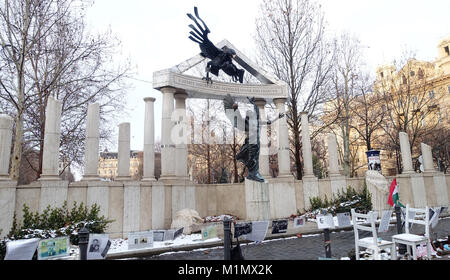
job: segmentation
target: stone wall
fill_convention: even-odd
[[[70,209],[74,202],[90,205],[97,203],[101,208],[101,214],[108,218],[114,220],[108,230],[112,238],[127,237],[127,232],[143,230],[168,228],[175,213],[174,209],[189,208],[193,207],[202,217],[214,215],[229,214],[237,216],[243,220],[247,220],[247,207],[244,183],[235,184],[185,185],[183,189],[180,185],[163,185],[159,182],[140,182],[136,181],[110,182],[98,181],[94,182],[86,181],[77,182],[66,185],[66,181],[52,181],[52,188],[64,189],[67,185],[67,191],[56,192],[56,197],[49,197],[48,182],[40,181],[24,186],[6,186],[0,182],[0,193],[5,195],[1,197],[1,216],[2,236],[8,233],[12,223],[12,212],[15,211],[18,221],[22,221],[22,212],[23,204],[27,204],[31,211],[42,211],[46,206],[42,201],[58,201],[58,204],[66,200]],[[433,175],[413,174],[416,181],[422,179],[425,183],[425,196],[419,197],[414,193],[411,184],[411,177],[397,176],[400,198],[403,204],[409,203],[413,207],[422,207],[416,203],[432,206],[448,205],[450,190],[450,175],[444,175],[437,172]],[[306,198],[303,194],[303,182],[298,180],[274,179],[269,179],[270,219],[284,218],[296,213],[297,209],[303,211]],[[327,178],[318,180],[319,193],[321,198],[331,198],[331,180]],[[364,178],[351,178],[346,180],[345,185],[361,190],[364,184]],[[10,206],[13,189],[15,192],[14,209]],[[442,197],[439,193],[445,192],[447,197]],[[152,219],[160,219],[160,224]],[[10,193],[8,197],[6,190]]]

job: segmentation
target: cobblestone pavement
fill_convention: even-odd
[[[270,240],[260,244],[251,243],[249,244],[240,244],[245,260],[316,260],[320,257],[325,257],[324,240],[323,234],[319,234],[300,238],[294,237],[286,238],[278,240]],[[145,258],[142,259],[154,260],[223,260],[223,246],[217,248],[203,249],[186,252],[180,252],[168,254],[163,254]],[[331,232],[331,246],[332,258],[337,259],[348,256],[349,251],[354,249],[354,231]],[[431,237],[434,239],[439,238],[447,238],[450,234],[450,218],[445,218],[440,220],[436,228],[432,229]],[[388,232],[379,234],[379,236],[386,240],[391,240],[391,236],[396,234],[396,227],[392,223]],[[420,225],[414,225],[411,230],[412,233],[420,233]],[[360,238],[370,236],[372,234],[360,231]],[[441,260],[450,260],[447,256],[443,256]]]

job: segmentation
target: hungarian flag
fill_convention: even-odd
[[[394,205],[398,205],[402,207],[405,207],[399,201],[398,186],[396,180],[396,178],[394,178],[390,186],[388,202],[388,204],[394,207]]]

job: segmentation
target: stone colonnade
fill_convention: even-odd
[[[5,229],[11,228],[14,211],[20,211],[23,203],[32,204],[32,209],[43,211],[48,205],[59,206],[67,200],[70,206],[75,201],[85,201],[88,206],[96,204],[101,206],[101,215],[117,220],[110,231],[123,233],[145,229],[168,228],[176,212],[184,208],[196,209],[207,215],[224,214],[215,211],[241,211],[246,219],[245,210],[251,206],[246,199],[246,192],[242,193],[243,184],[235,184],[199,186],[189,181],[187,174],[187,142],[173,143],[174,137],[182,140],[187,138],[186,131],[172,128],[186,120],[185,111],[186,94],[178,92],[173,88],[163,88],[162,137],[162,175],[159,181],[154,180],[154,98],[145,98],[144,155],[144,179],[140,182],[132,181],[129,172],[130,140],[130,123],[119,124],[119,176],[115,182],[102,182],[98,176],[98,152],[100,108],[98,104],[89,104],[88,111],[86,137],[86,167],[82,182],[69,183],[58,178],[59,159],[58,155],[61,112],[61,103],[51,97],[48,101],[44,152],[45,172],[37,185],[23,186],[16,186],[16,182],[9,179],[8,172],[12,134],[13,120],[5,115],[0,115],[0,228]],[[269,211],[254,214],[272,218],[283,218],[300,210],[309,208],[309,198],[336,192],[351,183],[351,179],[346,178],[339,173],[337,154],[337,143],[334,135],[328,135],[329,170],[330,174],[329,178],[319,180],[314,176],[309,129],[308,115],[306,111],[301,114],[302,128],[302,141],[304,164],[304,176],[302,181],[296,181],[290,173],[290,163],[288,133],[285,118],[280,119],[277,132],[279,145],[278,153],[280,177],[269,179],[265,190],[258,199],[266,205],[261,209]],[[424,160],[424,173],[410,173],[411,152],[407,134],[399,134],[405,172],[397,176],[402,203],[409,203],[417,208],[427,205],[448,205],[448,186],[445,175],[434,170],[430,146],[422,143],[422,153]],[[267,153],[260,153],[261,172],[264,176],[270,177]],[[284,99],[277,99],[275,103],[280,112],[284,112]],[[258,100],[257,104],[264,120],[264,101]],[[267,141],[261,139],[262,149]],[[175,109],[179,109],[176,114],[172,115]],[[262,139],[267,134],[262,132]]]

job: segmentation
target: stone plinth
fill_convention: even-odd
[[[59,175],[59,158],[60,136],[61,117],[62,107],[62,103],[53,98],[49,97],[47,102],[46,113],[45,125],[44,142],[44,146],[42,168],[42,173],[39,180],[60,180]]]
[[[271,216],[270,204],[269,197],[269,184],[264,182],[259,182],[251,180],[245,179],[245,190],[246,214],[246,220],[257,221],[265,220],[269,220]]]
[[[0,114],[0,180],[9,180],[9,167],[11,150],[12,138],[12,130],[14,122],[13,118],[9,116],[4,114]]]
[[[145,104],[145,110],[144,133],[144,141],[143,164],[143,181],[155,181],[154,171],[155,163],[154,164],[155,158],[155,151],[154,140],[155,136],[154,127],[155,123],[154,118],[154,106],[155,98],[148,97],[144,98]]]
[[[44,180],[40,180],[41,187],[40,198],[39,210],[40,214],[44,210],[50,205],[52,208],[57,207],[61,207],[65,201],[67,201],[68,190],[68,186],[69,182],[61,180]]]
[[[437,172],[433,174],[434,189],[436,196],[436,202],[437,206],[445,206],[449,205],[449,199],[446,181],[445,176],[445,174],[441,172]]]
[[[381,174],[377,171],[371,170],[366,171],[366,183],[368,190],[371,194],[372,204],[374,210],[379,211],[393,208],[387,203],[389,192],[389,183],[387,179]]]
[[[12,227],[16,201],[16,186],[17,182],[11,180],[5,181],[0,181],[0,228],[2,231],[0,234],[0,239],[6,236],[11,228]]]
[[[86,197],[86,203],[87,207],[91,207],[94,204],[101,206],[100,211],[100,216],[103,215],[108,218],[109,200],[109,189],[110,189],[107,182],[95,181],[88,181],[87,183],[88,185]]]
[[[288,217],[293,214],[297,212],[296,203],[296,193],[294,181],[293,176],[292,179],[288,181],[288,180],[285,181],[283,180],[280,182],[276,180],[271,180],[269,184],[269,195],[270,201],[271,219],[276,219],[282,217]]]
[[[169,227],[172,221],[172,185],[166,185],[160,181],[153,183],[152,190],[152,229],[162,229],[166,227]]]
[[[86,132],[85,160],[85,170],[84,175],[82,180],[100,180],[100,177],[98,175],[99,146],[99,142],[100,134],[99,130],[100,114],[100,107],[98,103],[88,104]]]
[[[119,124],[118,159],[118,175],[116,180],[131,180],[130,171],[130,123],[121,123]]]
[[[124,236],[127,236],[128,233],[140,230],[140,186],[139,182],[133,181],[124,182],[123,219],[123,228]]]
[[[307,210],[311,208],[310,198],[315,197],[319,197],[319,185],[318,178],[313,175],[308,175],[310,176],[303,176],[302,181],[303,185],[304,201],[305,209]]]

